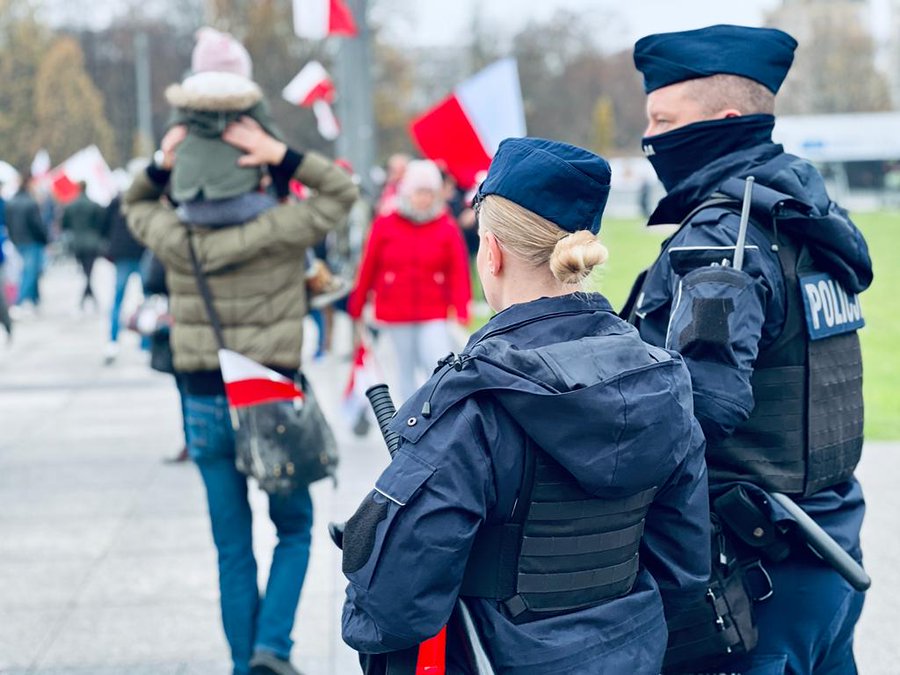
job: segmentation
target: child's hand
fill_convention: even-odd
[[[168,130],[161,141],[160,148],[163,156],[161,166],[161,168],[168,170],[172,169],[175,159],[175,151],[177,147],[185,138],[187,134],[187,129],[185,125],[176,125]]]
[[[258,166],[266,164],[277,165],[281,163],[287,150],[286,144],[270,136],[256,121],[244,115],[240,120],[229,125],[222,136],[223,140],[247,153],[238,159],[238,165],[246,167]]]

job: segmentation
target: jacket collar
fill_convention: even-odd
[[[553,297],[544,297],[527,302],[515,304],[498,313],[480,329],[472,335],[466,347],[466,352],[483,340],[493,335],[511,330],[523,325],[529,324],[539,320],[575,314],[603,311],[613,312],[611,305],[603,295],[596,293],[576,292],[568,295]]]
[[[678,224],[693,209],[707,199],[726,178],[737,177],[742,178],[755,173],[757,169],[783,153],[783,146],[772,143],[765,143],[747,149],[728,154],[713,161],[681,182],[661,200],[648,221],[648,225],[667,224]]]

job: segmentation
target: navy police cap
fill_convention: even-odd
[[[603,158],[583,148],[556,141],[526,137],[506,139],[502,141],[493,159],[487,176],[479,188],[477,202],[489,195],[501,196],[571,232],[589,230],[596,235],[600,228],[600,220],[609,195],[611,172],[609,165]]]
[[[730,74],[752,79],[776,94],[791,66],[797,41],[785,32],[776,29],[726,25],[715,25],[695,30],[650,35],[638,40],[634,49],[634,64],[643,75],[646,93],[678,82],[720,74]]]

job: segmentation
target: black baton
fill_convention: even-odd
[[[781,493],[773,492],[769,494],[773,500],[785,509],[794,519],[803,537],[812,550],[828,563],[855,589],[859,591],[865,591],[871,586],[871,579],[860,564],[855,560],[804,511],[792,499]]]

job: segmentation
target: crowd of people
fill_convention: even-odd
[[[125,288],[130,275],[136,273],[144,248],[135,242],[127,229],[120,209],[121,201],[118,195],[105,207],[88,197],[86,182],[77,184],[77,197],[64,204],[57,201],[45,184],[26,175],[22,176],[15,194],[7,200],[0,199],[0,269],[9,254],[16,256],[16,274],[9,268],[0,275],[0,285],[3,289],[0,301],[0,318],[10,340],[12,337],[14,320],[29,320],[41,315],[41,279],[50,259],[54,262],[67,258],[73,259],[81,271],[84,286],[80,294],[77,311],[98,311],[98,303],[92,281],[94,265],[98,258],[104,257],[116,265],[116,281],[110,319],[109,340],[105,352],[108,362],[115,360]]]
[[[174,114],[156,155],[106,210],[81,195],[62,210],[58,229],[86,278],[81,304],[90,303],[93,260],[104,254],[116,264],[108,359],[114,361],[127,280],[141,274],[147,296],[167,298],[142,331],[155,367],[175,375],[184,414],[185,451],[202,476],[217,555],[222,621],[236,675],[294,674],[291,633],[309,558],[313,508],[307,486],[269,495],[269,516],[279,534],[265,590],[258,589],[247,476],[236,466],[235,430],[218,354],[224,346],[291,380],[300,367],[305,316],[312,314],[318,326],[317,356],[332,347],[333,315],[340,310],[393,345],[399,410],[388,428],[396,443],[393,460],[340,533],[348,586],[341,630],[367,673],[414,673],[419,645],[447,628],[446,673],[643,673],[734,672],[749,675],[854,673],[853,634],[865,594],[805,546],[804,522],[772,495],[792,500],[858,567],[864,500],[854,473],[862,447],[860,319],[826,298],[826,290],[850,307],[873,280],[866,242],[845,211],[829,198],[816,168],[772,142],[775,97],[792,63],[796,41],[781,30],[722,26],[645,37],[635,45],[634,64],[645,80],[648,124],[642,147],[668,194],[650,211],[649,223],[680,224],[619,312],[584,282],[610,253],[597,240],[610,187],[609,163],[590,151],[550,139],[506,139],[477,183],[462,190],[437,162],[397,154],[388,159],[385,186],[374,204],[361,197],[351,166],[290,145],[271,124],[245,48],[231,36],[207,28],[199,32],[189,76],[166,92]],[[51,229],[27,182],[5,206],[5,228],[23,263],[13,311],[0,304],[0,321],[11,335],[13,316],[40,308],[39,279]],[[470,322],[473,267],[494,316],[459,346],[453,326]]]

